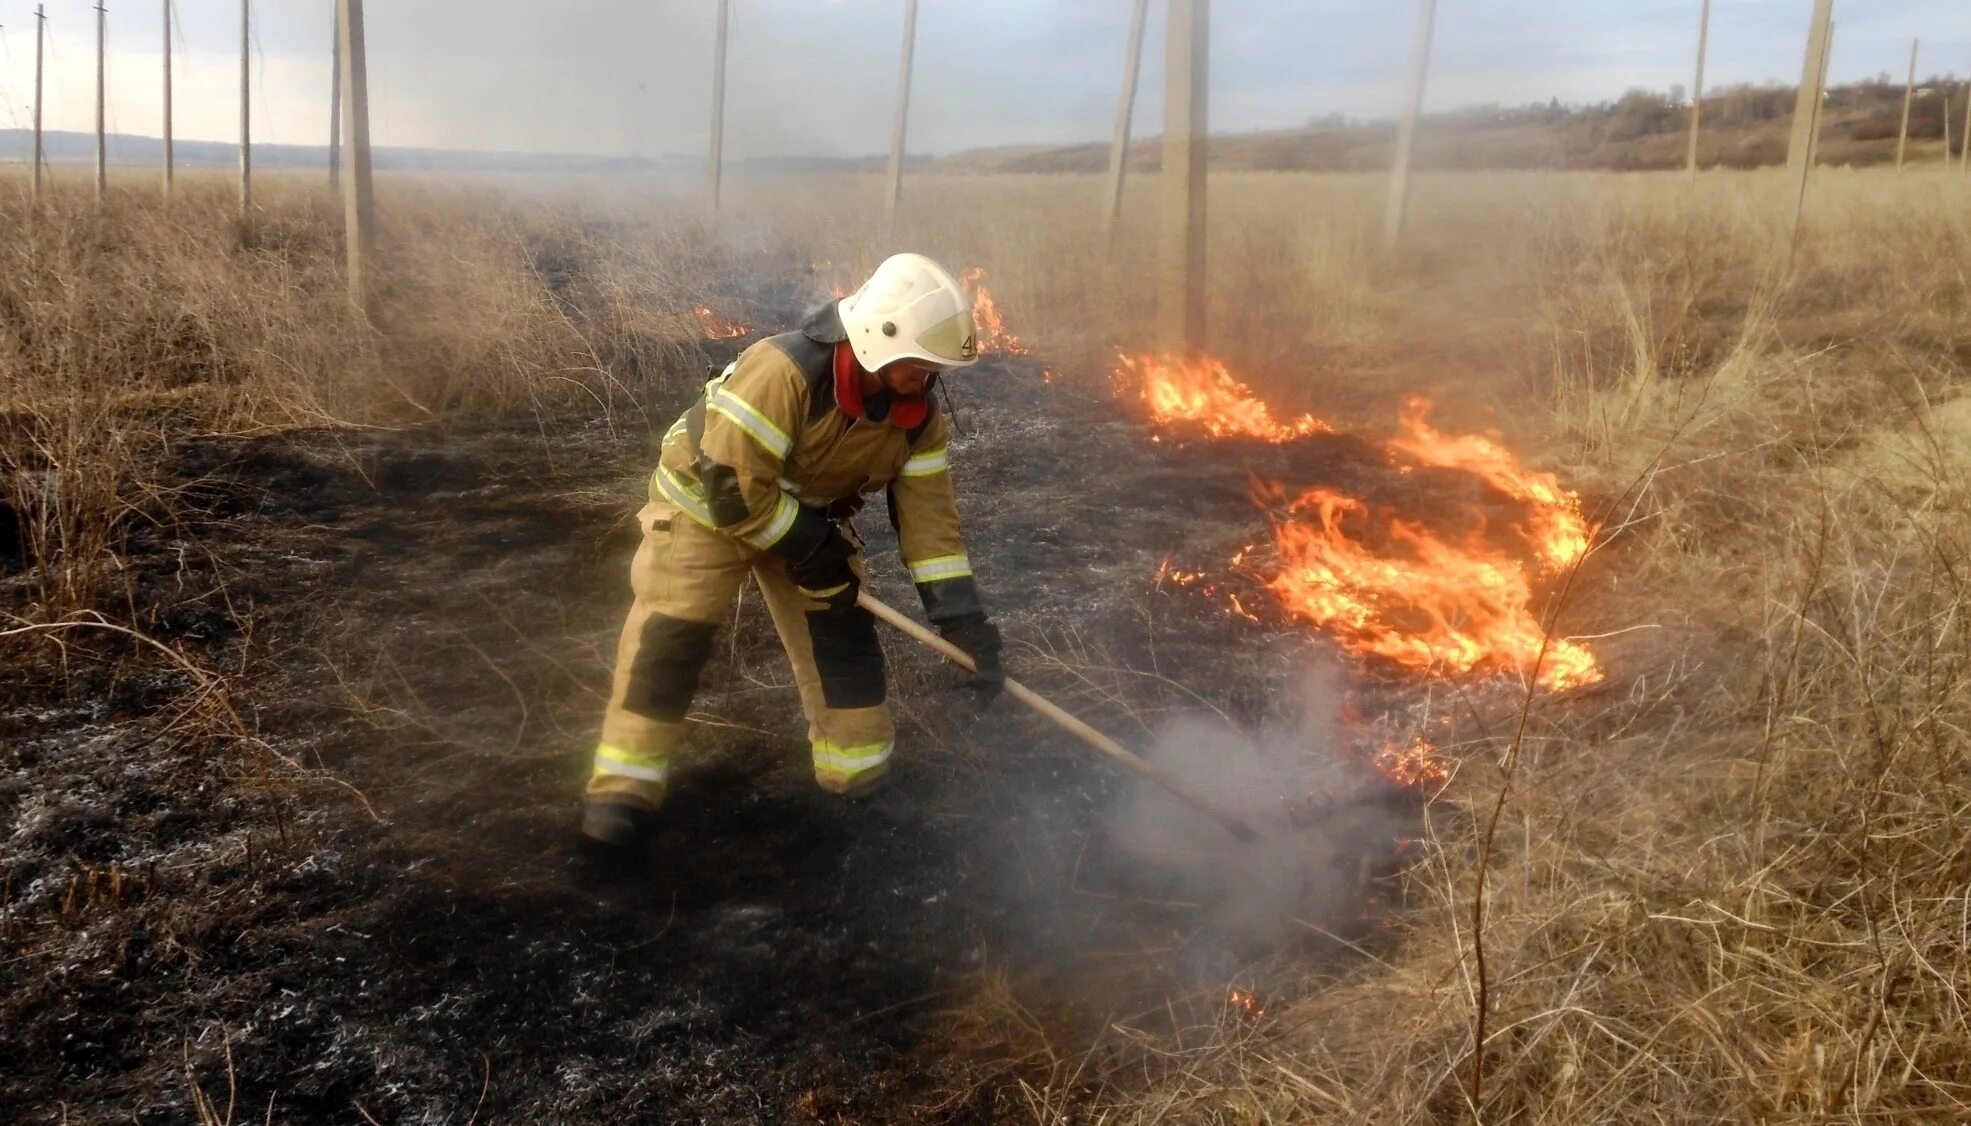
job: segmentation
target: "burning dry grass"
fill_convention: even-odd
[[[1971,1114],[1971,899],[1967,506],[1971,437],[1957,402],[1971,355],[1966,279],[1971,209],[1957,180],[1831,171],[1816,186],[1800,270],[1778,276],[1785,193],[1774,173],[1709,175],[1693,192],[1678,177],[1472,176],[1425,181],[1405,262],[1381,263],[1372,253],[1379,182],[1365,177],[1225,176],[1214,183],[1213,324],[1227,363],[1282,419],[1387,420],[1405,391],[1438,401],[1449,434],[1499,427],[1531,471],[1515,487],[1577,489],[1601,543],[1534,613],[1557,635],[1590,635],[1608,680],[1574,696],[1531,691],[1515,722],[1469,725],[1438,749],[1462,763],[1433,811],[1390,941],[1303,1001],[1271,1005],[1206,1046],[1158,1051],[1155,1065],[1111,1070],[1057,1042],[1028,1089],[1035,1112],[1095,1104],[1113,1120],[1526,1120],[1964,1117]],[[235,249],[221,188],[194,188],[176,213],[122,199],[99,224],[78,200],[30,225],[18,199],[0,283],[0,466],[39,620],[85,606],[113,607],[117,528],[170,509],[144,482],[147,456],[177,433],[558,408],[572,399],[633,415],[652,375],[692,367],[694,306],[750,317],[700,284],[744,259],[799,264],[820,296],[880,258],[867,182],[736,182],[735,241],[724,248],[687,236],[664,210],[611,207],[603,230],[573,207],[522,206],[398,183],[387,194],[390,312],[380,332],[343,306],[330,258],[332,219],[310,192],[274,198],[246,250]],[[902,242],[987,270],[1004,320],[1064,377],[1049,394],[1108,394],[1101,373],[1150,321],[1146,238],[1110,258],[1090,228],[1100,189],[1091,179],[924,179],[913,186]],[[1137,192],[1126,230],[1147,235],[1153,214]]]

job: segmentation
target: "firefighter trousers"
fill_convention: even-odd
[[[647,505],[639,515],[644,537],[630,569],[635,599],[621,636],[611,693],[587,791],[590,799],[630,800],[654,807],[663,801],[702,669],[711,656],[714,636],[749,572],[755,578],[789,658],[807,721],[815,776],[823,789],[847,795],[867,791],[886,775],[894,744],[894,730],[886,703],[885,672],[873,616],[863,609],[832,610],[800,593],[784,561],[708,528],[660,500]],[[852,565],[863,576],[859,555]]]

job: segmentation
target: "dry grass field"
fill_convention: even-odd
[[[1579,493],[1597,531],[1589,557],[1544,594],[1551,629],[1595,647],[1608,678],[1577,693],[1507,690],[1504,711],[1472,702],[1500,685],[1358,673],[1460,722],[1407,864],[1374,933],[1291,969],[1298,983],[1263,1012],[1179,1035],[1049,1020],[1009,955],[992,947],[890,1051],[955,1095],[901,1088],[893,1105],[816,1083],[761,1112],[819,1121],[1023,1117],[1062,1121],[1945,1121],[1971,1118],[1971,457],[1971,190],[1956,176],[1828,169],[1814,181],[1795,270],[1782,272],[1790,217],[1781,173],[1444,175],[1424,177],[1401,258],[1379,255],[1379,177],[1230,173],[1212,180],[1210,303],[1215,352],[1277,410],[1387,430],[1405,394],[1428,394],[1448,425],[1485,429]],[[0,794],[0,966],[47,981],[5,1013],[0,1055],[37,1061],[0,1084],[0,1106],[130,1114],[168,1099],[222,1122],[233,1055],[243,1107],[467,1115],[478,1098],[514,1117],[601,1112],[501,1088],[525,1029],[459,1046],[443,1097],[404,1095],[388,1063],[318,1091],[299,1062],[251,1068],[248,1031],[274,1019],[243,1001],[221,1042],[163,1017],[118,1054],[76,1063],[59,1049],[65,970],[126,960],[89,946],[117,914],[162,909],[121,886],[146,841],[111,800],[89,829],[126,852],[62,836],[29,780],[61,753],[38,726],[80,713],[158,725],[191,766],[213,755],[212,802],[244,787],[317,835],[376,801],[408,808],[434,771],[374,793],[361,772],[283,741],[269,715],[305,604],[259,628],[256,609],[222,596],[206,608],[233,623],[223,646],[187,629],[135,556],[163,535],[178,553],[224,552],[229,533],[179,455],[214,442],[362,447],[502,429],[543,465],[578,460],[570,427],[613,451],[586,489],[623,491],[589,539],[635,501],[637,449],[689,393],[708,355],[694,304],[755,324],[785,314],[779,294],[824,296],[900,245],[983,269],[996,301],[1038,362],[982,396],[978,437],[1043,465],[1076,438],[1028,449],[1019,419],[1077,396],[1133,425],[1136,403],[1109,394],[1112,357],[1150,344],[1154,178],[1138,181],[1115,249],[1098,226],[1095,177],[949,176],[912,181],[901,232],[886,240],[868,178],[739,179],[722,230],[639,183],[379,182],[384,261],[374,321],[349,308],[337,273],[335,205],[311,183],[274,180],[243,239],[223,182],[192,182],[172,210],[132,182],[99,213],[73,184],[37,214],[17,180],[0,185],[0,604],[8,683],[0,762],[18,775]],[[568,725],[544,736],[525,782],[569,818],[591,695],[562,686]],[[1116,485],[1086,513],[1064,489],[1061,534],[1092,539],[1171,496]],[[594,606],[582,636],[606,636],[621,595],[601,567],[550,595]],[[229,963],[183,926],[138,945],[179,951],[159,977]],[[1063,576],[1000,568],[993,590],[1043,589]],[[602,645],[578,651],[569,684],[599,683]],[[415,709],[396,696],[365,721],[404,731]],[[126,683],[166,672],[169,683],[126,708]],[[475,705],[420,697],[427,724]],[[991,511],[990,484],[963,483],[969,511]],[[557,1052],[592,1049],[566,1030]]]

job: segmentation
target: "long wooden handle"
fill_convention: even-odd
[[[1004,691],[1062,729],[1069,732],[1119,764],[1158,785],[1172,795],[1212,817],[1239,840],[1249,842],[1258,840],[1260,835],[1248,822],[1195,792],[1181,782],[1019,682],[1009,677],[1004,682]],[[968,671],[977,671],[970,656],[923,625],[863,590],[858,593],[857,605]]]

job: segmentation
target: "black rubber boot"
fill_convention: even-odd
[[[641,803],[624,801],[593,801],[587,805],[581,825],[581,834],[586,841],[599,848],[619,853],[626,853],[640,848],[646,844],[655,828],[656,811]]]

